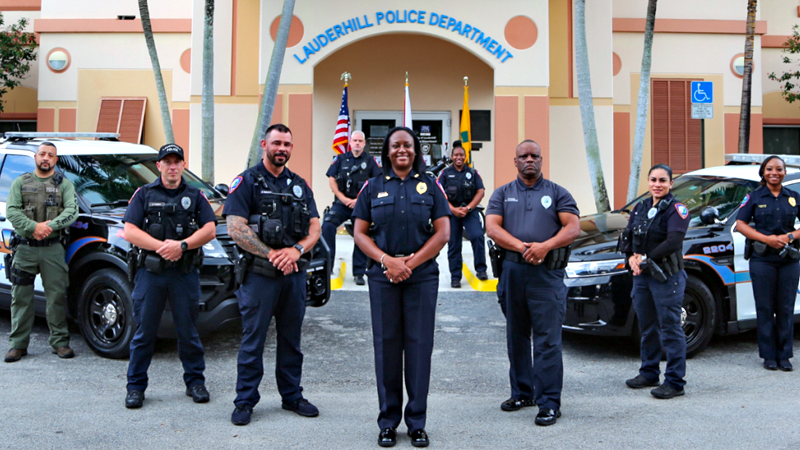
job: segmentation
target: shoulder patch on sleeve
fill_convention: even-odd
[[[369,180],[366,180],[364,184],[361,189],[357,195],[357,198],[367,187],[369,183]]]
[[[338,159],[338,155],[334,157],[331,163],[331,165],[335,164]]]
[[[241,184],[243,177],[241,176],[236,176],[231,183],[229,193],[233,193]]]
[[[750,198],[750,195],[748,194],[742,199],[740,207],[741,206],[745,206],[748,202]]]
[[[447,195],[441,185],[438,179],[434,181],[438,187],[445,197],[446,199],[448,198]]]
[[[681,203],[677,203],[676,202],[675,207],[678,213],[682,219],[686,219],[689,215],[689,212],[687,208]]]
[[[129,201],[130,204],[133,200],[136,194],[140,191],[141,187],[139,189],[138,187],[131,197]]]

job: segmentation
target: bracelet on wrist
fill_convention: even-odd
[[[384,270],[386,268],[383,261],[384,259],[387,255],[385,252],[380,258],[381,259],[379,261],[381,266]]]

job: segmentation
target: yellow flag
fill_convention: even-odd
[[[460,127],[460,138],[462,142],[462,145],[465,151],[466,161],[469,166],[472,166],[471,155],[471,137],[470,114],[468,103],[469,94],[468,93],[468,86],[464,85],[464,97],[463,108]]]

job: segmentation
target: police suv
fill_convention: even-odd
[[[745,196],[759,186],[758,166],[767,155],[726,155],[727,165],[702,169],[675,178],[672,193],[677,201],[683,203],[692,215],[683,246],[685,269],[688,276],[683,304],[682,325],[687,337],[687,356],[694,356],[706,346],[714,334],[721,335],[735,334],[756,328],[756,313],[748,262],[743,258],[745,237],[736,231],[736,215]],[[566,271],[565,283],[568,287],[567,308],[564,330],[585,334],[609,336],[632,336],[638,345],[639,329],[631,299],[632,277],[625,269],[624,255],[617,251],[618,236],[627,226],[629,215],[635,205],[650,196],[646,193],[620,210],[581,217],[581,235],[572,246],[572,253]],[[800,197],[800,156],[781,156],[788,163],[784,186]],[[800,322],[800,300],[795,305],[795,322]]]
[[[122,219],[129,200],[137,188],[154,181],[160,176],[155,161],[158,152],[150,147],[116,141],[119,135],[110,133],[22,133],[5,133],[5,139],[0,142],[0,227],[2,234],[0,253],[11,253],[10,243],[13,227],[5,218],[6,199],[12,182],[18,175],[35,170],[34,155],[41,142],[48,141],[56,145],[58,160],[56,170],[74,184],[80,211],[79,217],[70,228],[70,236],[65,257],[70,270],[70,283],[67,302],[69,316],[76,320],[89,347],[101,356],[112,358],[128,357],[130,343],[135,330],[132,313],[132,285],[127,276],[127,256],[131,246],[124,238]],[[197,327],[201,335],[237,322],[241,319],[235,295],[234,266],[232,260],[234,243],[228,234],[224,220],[218,217],[217,237],[203,247],[204,259],[200,273],[201,295]],[[322,306],[329,300],[330,280],[326,272],[327,248],[321,239],[308,272],[308,306]],[[213,188],[186,169],[183,174],[186,183],[203,191],[218,216],[222,211],[228,186],[222,185]],[[9,310],[11,302],[11,287],[4,270],[0,270],[0,308]],[[35,280],[35,310],[37,316],[45,316],[45,299],[40,275]],[[168,303],[159,328],[159,337],[176,336]]]

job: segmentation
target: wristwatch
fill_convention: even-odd
[[[304,247],[298,243],[293,246],[296,249],[300,252],[301,256],[304,254]]]
[[[788,233],[789,243],[792,243],[795,239],[795,235],[794,237],[793,233]]]
[[[473,208],[469,207],[467,207],[468,213],[473,211]]]
[[[188,249],[188,244],[185,242],[187,241],[182,241],[180,245],[181,250],[182,252],[186,252]]]

